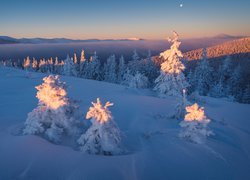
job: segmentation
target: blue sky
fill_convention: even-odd
[[[250,25],[249,21],[250,17],[250,0],[235,1],[231,0],[204,1],[200,0],[105,0],[17,0],[2,0],[0,3],[0,35],[6,35],[16,37],[61,37],[77,39],[99,38],[103,39],[108,38],[122,38],[137,37],[149,39],[160,39],[166,37],[173,29],[179,32],[182,36],[187,38],[192,37],[211,36],[221,33],[225,33],[235,35],[250,35]],[[183,4],[182,9],[179,4]]]

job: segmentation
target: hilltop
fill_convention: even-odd
[[[213,58],[222,57],[220,56],[234,55],[247,54],[249,55],[250,51],[250,37],[246,38],[243,38],[231,41],[226,42],[221,44],[209,47],[207,47],[207,55],[209,59]],[[202,58],[202,48],[190,51],[184,53],[184,58],[188,60],[197,60]]]
[[[123,86],[102,82],[62,76],[62,80],[66,82],[69,87],[69,96],[79,100],[80,108],[84,116],[93,101],[98,97],[105,101],[109,100],[115,104],[111,109],[117,124],[124,134],[124,144],[128,151],[126,155],[114,156],[106,156],[83,154],[73,147],[60,144],[56,145],[38,136],[20,134],[28,113],[36,107],[37,103],[35,86],[40,85],[45,74],[33,73],[27,78],[24,71],[6,68],[0,68],[0,93],[0,160],[0,176],[4,179],[104,179],[110,180],[115,179],[213,179],[249,179],[250,175],[250,145],[249,140],[250,136],[248,128],[250,124],[248,117],[250,116],[249,105],[240,104],[212,98],[205,97],[205,110],[208,117],[212,120],[210,126],[215,135],[207,139],[206,144],[196,144],[188,142],[178,137],[180,130],[179,121],[169,118],[175,109],[176,99],[170,96],[164,99],[156,97],[154,93],[147,90],[137,90],[129,89]],[[82,121],[87,121],[83,116]]]

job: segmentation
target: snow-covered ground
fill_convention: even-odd
[[[166,179],[225,179],[250,180],[250,105],[240,104],[212,98],[206,98],[205,109],[207,116],[212,120],[209,126],[215,135],[208,138],[205,144],[196,144],[188,142],[178,137],[180,130],[179,121],[169,118],[174,111],[176,99],[172,97],[164,99],[158,98],[154,93],[147,90],[132,90],[125,87],[113,84],[70,77],[62,77],[69,87],[69,96],[78,100],[84,117],[91,104],[99,96],[103,102],[110,101],[115,104],[110,109],[117,124],[123,133],[123,143],[128,153],[124,155],[112,156],[89,155],[78,151],[76,147],[72,147],[68,145],[56,145],[38,136],[26,135],[19,135],[28,114],[37,106],[36,91],[34,87],[42,83],[42,79],[46,74],[32,73],[30,78],[26,78],[24,71],[0,67],[0,179],[6,180],[11,179],[65,179],[69,180],[88,179],[105,179],[109,180],[132,179],[151,180]],[[83,118],[82,121],[88,121]]]

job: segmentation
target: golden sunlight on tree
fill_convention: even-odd
[[[65,85],[64,83],[60,81],[59,76],[54,76],[50,75],[50,76],[43,78],[44,83],[43,84],[36,87],[37,91],[38,89],[37,96],[36,96],[39,100],[39,104],[43,104],[52,109],[57,109],[67,104],[68,98],[66,97],[67,93],[64,87],[65,87]]]

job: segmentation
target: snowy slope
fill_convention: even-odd
[[[115,156],[101,156],[84,154],[78,151],[73,147],[61,145],[55,145],[37,136],[23,136],[19,134],[28,113],[37,106],[35,85],[41,84],[44,74],[33,73],[30,78],[25,78],[25,72],[17,70],[0,67],[0,179],[65,179],[69,180],[86,179],[144,179],[238,179],[245,180],[250,179],[250,106],[206,97],[205,111],[211,120],[210,126],[216,136],[207,139],[206,145],[199,145],[187,142],[177,137],[180,130],[179,121],[168,118],[175,108],[176,99],[172,97],[164,99],[157,98],[154,93],[148,91],[130,90],[122,86],[107,83],[68,77],[61,77],[69,86],[69,95],[75,99],[79,99],[82,112],[84,117],[93,100],[99,97],[104,101],[114,102],[114,107],[110,108],[119,127],[124,134],[124,144],[129,152],[125,155]]]

